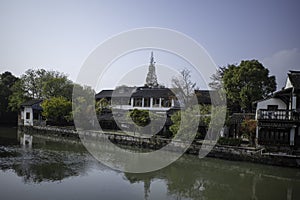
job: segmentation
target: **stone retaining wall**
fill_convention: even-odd
[[[112,133],[105,133],[105,135],[98,132],[93,132],[87,131],[78,133],[77,131],[70,129],[61,128],[55,127],[42,127],[18,126],[22,133],[33,135],[37,134],[49,137],[69,139],[80,141],[80,137],[90,137],[99,140],[100,137],[107,137],[109,140],[117,145],[132,146],[130,147],[141,148],[151,150],[159,149],[171,143],[171,139],[161,138],[144,138],[127,135],[124,135]],[[220,145],[210,146],[210,144],[206,144],[206,148],[210,150],[207,156],[212,157],[235,161],[244,161],[264,164],[281,166],[296,167],[300,167],[300,157],[294,156],[283,155],[262,153],[263,148],[254,148],[240,147],[226,146]],[[199,151],[202,146],[201,141],[197,141],[190,145],[186,152],[186,153],[195,155],[199,155]],[[183,143],[178,141],[173,141],[169,149],[171,151],[176,151],[181,149]]]

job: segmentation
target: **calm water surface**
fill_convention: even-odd
[[[156,172],[141,174],[132,174],[115,171],[101,164],[90,155],[81,144],[75,143],[54,141],[34,136],[32,147],[20,145],[17,134],[17,129],[9,128],[0,128],[0,200],[36,200],[56,200],[109,199],[159,199],[206,199],[227,200],[242,199],[265,200],[300,199],[300,170],[298,169],[276,167],[242,162],[236,162],[207,158],[201,160],[194,156],[185,155],[176,162],[169,166]]]

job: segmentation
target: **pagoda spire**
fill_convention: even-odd
[[[150,63],[148,70],[148,73],[146,79],[146,85],[149,87],[157,87],[158,85],[156,73],[155,67],[155,63],[154,59],[153,52],[151,52]]]

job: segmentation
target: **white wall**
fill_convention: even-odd
[[[31,107],[24,107],[23,117],[24,119],[24,125],[28,126],[32,126],[33,124],[33,111]],[[30,118],[28,119],[26,119],[26,113],[30,112],[28,113],[30,113]]]
[[[293,85],[292,85],[290,80],[288,79],[290,78],[287,78],[286,85],[285,84],[285,89],[287,89],[293,87]]]
[[[287,105],[280,99],[276,98],[269,98],[271,99],[267,99],[263,101],[258,102],[257,104],[256,115],[256,120],[258,116],[258,110],[263,109],[267,109],[268,107],[268,105],[278,105],[278,109],[287,109]]]

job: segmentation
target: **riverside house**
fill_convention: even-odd
[[[21,112],[20,114],[21,124],[27,126],[33,126],[41,123],[42,121],[42,109],[41,104],[43,100],[37,99],[32,99],[34,100],[30,100],[21,104]]]
[[[258,124],[256,132],[256,137],[259,145],[271,146],[290,147],[294,149],[300,148],[300,120],[299,116],[300,112],[300,71],[289,71],[285,86],[281,90],[276,92],[270,97],[266,99],[257,102],[256,117]]]

